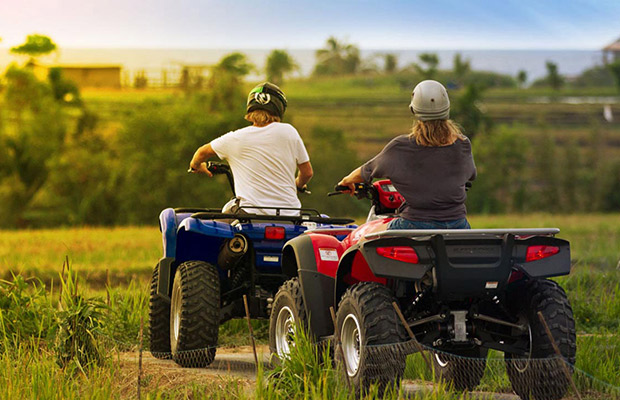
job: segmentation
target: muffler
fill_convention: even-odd
[[[246,238],[240,234],[236,234],[233,238],[224,242],[218,256],[218,267],[225,270],[233,269],[247,251],[248,249],[248,243]]]

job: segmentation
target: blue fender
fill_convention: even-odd
[[[175,213],[174,209],[168,208],[160,212],[160,228],[162,235],[164,253],[158,264],[159,268],[158,294],[164,298],[169,300],[172,279],[177,266],[183,262],[191,260],[201,260],[216,265],[219,251],[224,240],[233,237],[238,230],[227,223],[209,220],[201,220],[191,217],[192,213]]]
[[[159,217],[163,243],[163,257],[168,258],[177,259],[178,244],[180,240],[180,236],[185,236],[185,233],[192,233],[217,238],[218,244],[222,239],[234,237],[236,230],[227,223],[207,220],[200,220],[190,217],[193,213],[184,213],[176,214],[173,208],[167,208],[161,212]]]

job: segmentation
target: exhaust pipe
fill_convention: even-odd
[[[229,270],[235,267],[235,266],[246,252],[248,249],[248,243],[246,238],[240,234],[236,234],[233,238],[224,242],[218,256],[218,267],[225,270]]]

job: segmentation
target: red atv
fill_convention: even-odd
[[[559,399],[565,393],[568,383],[562,371],[534,360],[556,356],[537,313],[541,312],[563,356],[572,366],[575,362],[576,346],[575,325],[571,307],[563,289],[547,277],[569,274],[571,262],[569,242],[554,237],[558,229],[385,230],[396,210],[404,200],[388,179],[371,184],[356,184],[355,196],[370,199],[372,206],[366,223],[354,229],[309,230],[286,243],[283,249],[282,271],[291,278],[283,284],[274,299],[270,322],[270,351],[279,357],[285,357],[292,345],[292,333],[298,324],[308,329],[316,340],[331,339],[336,329],[343,351],[336,351],[336,359],[340,359],[354,387],[363,389],[375,381],[382,385],[399,380],[404,372],[406,355],[396,346],[384,346],[383,357],[374,357],[371,350],[377,346],[405,342],[410,339],[392,304],[397,303],[417,341],[426,347],[434,349],[432,356],[435,372],[459,390],[472,389],[479,384],[483,375],[488,349],[504,351],[508,376],[515,392],[524,399]],[[336,310],[336,327],[331,323],[330,306]],[[336,195],[349,188],[337,187]]]

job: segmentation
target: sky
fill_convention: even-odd
[[[133,48],[284,49],[321,48],[328,37],[333,36],[367,49],[598,49],[620,37],[620,0],[396,0],[267,0],[105,0],[0,0],[0,47],[10,47],[22,43],[28,34],[37,33],[50,36],[61,48]]]

